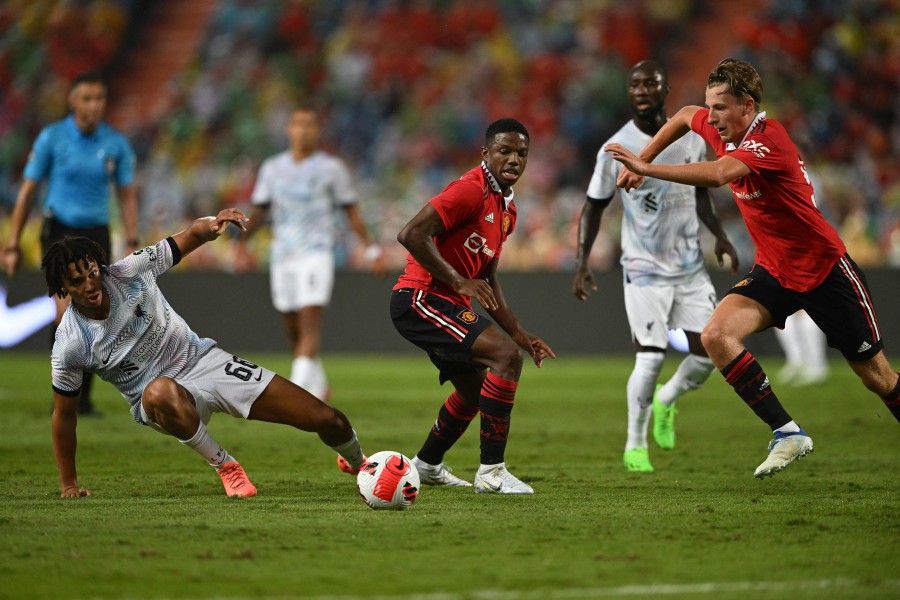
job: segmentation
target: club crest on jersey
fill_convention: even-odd
[[[502,228],[503,235],[507,235],[508,232],[511,226],[511,218],[508,214],[504,214]]]
[[[753,278],[747,278],[743,280],[734,285],[734,289],[735,288],[743,287],[748,285],[752,282]]]
[[[466,309],[459,313],[457,316],[458,319],[466,323],[471,324],[477,322],[479,318],[477,314],[470,310]]]

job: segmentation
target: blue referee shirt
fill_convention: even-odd
[[[124,136],[102,122],[92,134],[84,134],[75,123],[72,115],[45,127],[37,137],[24,172],[24,178],[34,181],[48,180],[47,194],[44,203],[44,215],[53,217],[68,227],[88,227],[109,225],[109,183],[114,182],[120,186],[131,185],[134,179],[135,154]]]

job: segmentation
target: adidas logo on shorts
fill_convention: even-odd
[[[865,340],[859,348],[857,352],[860,353],[864,352],[872,348],[872,346],[867,342]]]

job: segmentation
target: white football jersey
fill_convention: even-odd
[[[129,402],[133,418],[140,423],[140,398],[145,387],[156,378],[163,376],[174,378],[217,344],[214,340],[199,337],[169,305],[156,283],[156,277],[172,267],[174,262],[173,242],[170,238],[136,252],[108,267],[101,273],[101,281],[110,298],[110,314],[106,320],[91,320],[69,305],[56,332],[51,356],[53,389],[67,395],[81,388],[83,371],[92,372],[115,386]]]
[[[695,187],[646,177],[641,187],[627,192],[615,186],[621,165],[602,149],[609,143],[619,143],[636,154],[652,139],[630,121],[600,147],[587,195],[598,199],[612,197],[617,190],[624,206],[621,239],[622,256],[621,262],[626,280],[639,285],[655,284],[677,285],[689,279],[691,275],[705,266],[698,237],[699,221],[696,214]],[[666,148],[653,163],[675,165],[705,161],[706,145],[702,138],[692,131]]]
[[[270,204],[273,233],[271,256],[273,262],[291,255],[302,254],[313,251],[332,251],[334,244],[334,207],[357,204],[357,194],[352,185],[350,174],[344,162],[338,158],[320,150],[300,162],[295,162],[289,150],[271,157],[263,162],[252,195],[252,204],[263,205]]]

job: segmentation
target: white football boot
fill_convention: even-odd
[[[474,485],[476,493],[522,494],[534,494],[533,488],[512,475],[506,468],[504,463],[500,463],[493,465],[481,465],[478,470],[475,476]]]
[[[417,470],[419,474],[421,484],[435,486],[453,486],[472,487],[472,484],[452,474],[451,469],[445,464],[432,465],[421,460],[416,456],[411,461],[413,465]]]
[[[758,478],[772,477],[786,467],[795,460],[803,457],[813,452],[813,441],[803,429],[798,432],[786,434],[775,431],[775,438],[770,442],[768,447],[770,452],[766,460],[758,466],[754,474]]]

